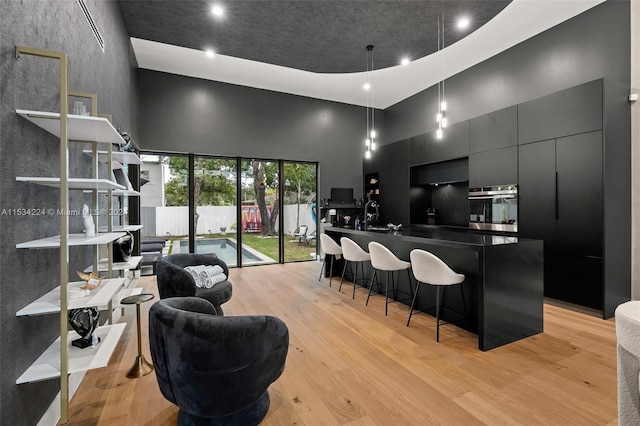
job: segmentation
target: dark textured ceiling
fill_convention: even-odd
[[[437,50],[437,17],[444,16],[444,38],[446,47],[472,33],[505,8],[512,0],[431,1],[393,0],[351,0],[335,1],[313,0],[235,0],[231,1],[167,0],[121,0],[120,4],[127,30],[132,37],[200,50],[212,47],[218,54],[320,73],[345,73],[366,71],[367,55],[365,47],[370,44],[375,46],[373,53],[374,68],[378,69],[398,65],[401,57],[416,59],[430,54]],[[457,30],[455,20],[464,14],[472,22],[466,30]],[[223,18],[215,18],[211,12],[211,5],[215,2],[226,10]]]

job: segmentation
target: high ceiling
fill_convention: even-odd
[[[606,0],[351,0],[334,1],[326,0],[119,0],[139,68],[363,106],[368,102],[362,83],[370,80],[375,90],[374,108],[384,109],[506,50],[601,3]],[[444,16],[444,48],[438,49],[438,17]],[[373,61],[375,71],[367,72],[367,47],[374,44]],[[465,15],[471,23],[467,29],[459,31],[455,21]],[[224,9],[223,17],[216,16],[211,12],[214,1]],[[217,53],[214,58],[207,58],[203,50],[211,48]],[[406,66],[399,65],[402,56],[412,61]]]
[[[132,37],[199,50],[212,48],[219,54],[319,73],[345,73],[366,71],[367,60],[366,45],[373,45],[374,68],[379,69],[398,65],[402,57],[417,59],[433,53],[438,47],[438,19],[444,18],[444,45],[450,45],[475,31],[507,6],[512,0],[442,0],[344,0],[340,1],[310,0],[211,0],[151,1],[121,0],[120,3],[127,29]],[[469,18],[469,27],[459,30],[455,22],[461,17]],[[218,18],[210,11],[216,2],[223,8],[224,15]]]

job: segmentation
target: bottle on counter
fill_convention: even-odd
[[[355,227],[355,230],[361,230],[361,224],[360,220],[358,216],[357,215],[354,223]]]

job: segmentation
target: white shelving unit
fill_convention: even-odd
[[[106,366],[123,332],[126,324],[124,323],[107,326],[101,326],[96,329],[94,335],[100,338],[100,342],[94,346],[82,349],[72,346],[71,341],[79,337],[75,331],[69,332],[67,337],[68,357],[68,363],[67,374],[76,373]],[[60,337],[15,381],[19,384],[41,381],[60,377]]]
[[[67,423],[67,406],[69,398],[68,381],[69,374],[106,366],[127,324],[105,325],[99,326],[93,334],[101,339],[95,346],[82,349],[73,346],[72,341],[80,336],[74,331],[69,331],[65,320],[69,309],[97,306],[108,307],[110,321],[114,299],[133,290],[124,290],[125,278],[103,279],[99,286],[83,298],[69,299],[69,289],[84,286],[84,281],[67,282],[69,264],[63,255],[69,246],[92,246],[106,245],[127,234],[123,231],[128,228],[123,226],[121,231],[97,233],[94,237],[87,237],[83,234],[66,234],[67,226],[61,222],[61,230],[64,235],[56,235],[16,244],[16,249],[42,249],[59,248],[61,252],[61,284],[49,291],[18,311],[15,316],[21,317],[61,313],[61,335],[44,352],[15,382],[19,384],[59,378],[61,382],[61,423]],[[98,160],[111,165],[111,144],[126,144],[121,136],[106,117],[67,115],[68,93],[64,80],[61,84],[61,110],[65,114],[20,109],[16,110],[17,114],[60,139],[61,155],[68,154],[67,145],[69,140],[93,143],[92,156],[94,151]],[[68,190],[105,191],[108,195],[119,190],[118,196],[130,195],[128,188],[110,179],[98,179],[96,166],[92,178],[69,177],[68,167],[61,162],[59,177],[17,176],[16,181],[61,189],[60,210],[51,209],[51,215],[68,208]],[[66,55],[27,48],[16,48],[16,52],[45,57],[54,57],[60,60],[63,74],[66,79]],[[116,153],[116,158],[128,163],[135,162],[135,156]],[[96,146],[101,143],[110,145],[107,151],[97,151]],[[95,95],[91,95],[94,100],[93,113],[97,104]],[[61,116],[67,119],[61,123]]]
[[[52,112],[18,109],[15,113],[59,139],[59,171],[53,174],[59,176],[32,177],[18,176],[16,181],[59,188],[60,201],[59,208],[46,211],[47,215],[58,215],[60,223],[60,235],[48,237],[16,244],[16,249],[59,249],[60,269],[56,287],[19,310],[15,315],[22,317],[59,313],[60,335],[44,352],[17,380],[17,384],[60,378],[60,424],[66,424],[68,420],[68,403],[70,398],[69,379],[70,374],[107,365],[126,324],[102,325],[95,330],[94,335],[100,337],[100,342],[91,347],[82,349],[73,346],[72,341],[80,336],[74,331],[69,332],[67,317],[69,309],[106,305],[111,323],[114,299],[123,293],[124,278],[104,279],[97,288],[87,296],[70,300],[69,287],[84,286],[83,282],[70,282],[69,246],[91,246],[93,263],[97,269],[99,246],[108,245],[108,269],[111,274],[112,252],[111,243],[125,235],[124,231],[114,232],[111,220],[108,225],[108,231],[88,238],[83,234],[69,234],[69,216],[74,214],[69,206],[69,190],[87,190],[91,192],[93,211],[98,207],[98,193],[104,191],[109,194],[107,210],[111,210],[113,191],[120,191],[119,197],[127,196],[132,188],[120,184],[113,173],[107,173],[107,179],[99,179],[99,165],[102,161],[111,170],[113,162],[113,145],[125,145],[125,141],[107,118],[97,116],[97,95],[68,91],[68,56],[63,53],[21,46],[15,46],[16,59],[26,55],[58,61],[60,78],[59,90],[60,112]],[[91,143],[92,178],[71,177],[69,171],[69,141]],[[91,116],[68,114],[71,97],[91,98]],[[133,156],[122,153],[115,153],[121,162],[132,163],[139,161]],[[104,144],[107,149],[99,152],[98,144]]]

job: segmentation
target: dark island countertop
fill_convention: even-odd
[[[458,312],[463,312],[463,302],[471,316],[468,323],[463,322],[458,325],[479,336],[478,347],[484,351],[528,337],[543,331],[543,241],[517,237],[512,235],[499,235],[470,232],[463,228],[435,228],[412,226],[396,231],[390,231],[384,227],[375,227],[366,231],[327,226],[323,231],[339,243],[341,237],[348,237],[368,252],[368,242],[375,241],[381,243],[401,259],[410,262],[410,252],[414,249],[426,250],[438,256],[455,271],[465,275],[464,292],[468,296],[465,301],[455,292],[447,292],[445,305]],[[427,286],[426,291],[421,290],[415,304],[419,310],[428,311],[435,303],[435,290]],[[408,274],[398,274],[397,283],[399,288],[408,294],[412,292]],[[339,260],[335,274],[340,275],[344,264]],[[366,263],[367,277],[373,276],[371,266]],[[443,318],[448,321],[455,318],[448,318],[443,311]]]
[[[400,237],[407,241],[423,242],[422,239],[430,239],[435,244],[447,245],[452,243],[476,246],[492,246],[508,244],[515,244],[524,239],[515,236],[478,233],[469,232],[463,228],[459,229],[451,228],[431,228],[411,226],[409,227],[403,227],[398,231],[391,231],[386,227],[371,227],[367,230],[356,230],[351,228],[333,227],[327,227],[326,230],[335,230],[347,234],[364,234],[368,233],[380,235],[387,235]]]

